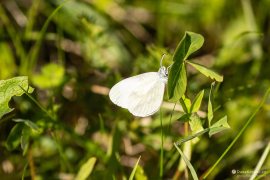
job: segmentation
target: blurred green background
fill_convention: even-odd
[[[191,162],[200,177],[215,162],[239,131],[259,103],[266,89],[270,84],[270,19],[270,0],[240,0],[236,1],[220,0],[97,0],[86,0],[68,1],[56,11],[54,10],[64,1],[58,0],[0,0],[0,80],[23,75],[28,75],[31,86],[35,88],[33,96],[47,111],[53,114],[54,120],[49,118],[26,96],[13,98],[10,104],[15,110],[0,120],[0,169],[1,179],[19,179],[23,176],[27,179],[74,179],[80,168],[91,156],[97,159],[89,179],[127,179],[140,155],[142,157],[134,179],[159,179],[160,130],[159,113],[147,118],[135,118],[129,112],[114,105],[108,98],[109,88],[123,78],[149,71],[158,71],[159,61],[163,53],[171,54],[187,30],[202,34],[205,39],[204,47],[192,56],[193,61],[200,63],[224,75],[224,81],[216,87],[214,105],[218,108],[216,112],[218,117],[227,114],[231,129],[211,137],[203,136],[192,148]],[[270,108],[269,99],[257,115],[255,120],[213,173],[210,174],[209,179],[237,179],[242,178],[232,174],[231,170],[253,170],[269,140],[270,130]],[[164,179],[186,179],[185,170],[178,171],[179,155],[173,146],[174,141],[184,136],[184,123],[177,121],[182,112],[177,107],[173,115],[171,128],[168,132],[170,114],[174,104],[166,102],[162,107],[165,134],[164,147]],[[205,114],[211,81],[189,67],[188,72],[188,86],[186,95],[192,99],[202,88],[207,91],[200,113]],[[17,130],[11,144],[7,145],[9,135],[15,126],[14,118],[26,119],[36,123],[41,131],[28,133],[27,140],[27,148],[21,149],[21,132]],[[270,170],[269,157],[261,168]],[[171,64],[170,54],[165,60],[166,65]]]

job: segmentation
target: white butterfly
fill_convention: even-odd
[[[164,54],[161,60],[161,66],[158,72],[151,72],[145,73],[125,79],[119,82],[112,87],[109,93],[110,98],[113,103],[121,107],[129,110],[134,116],[143,117],[149,116],[153,114],[158,111],[162,103],[165,88],[168,78],[168,68],[162,67],[162,62]]]

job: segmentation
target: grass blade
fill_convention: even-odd
[[[270,88],[268,88],[262,100],[258,106],[252,114],[241,130],[239,132],[236,137],[235,137],[231,143],[222,154],[212,167],[208,170],[206,172],[203,176],[203,179],[207,178],[208,176],[215,168],[228,152],[236,142],[239,138],[244,132],[252,121],[265,102],[270,92]]]
[[[138,166],[141,156],[140,156],[135,165],[129,178],[129,180],[133,180],[134,176],[135,176],[136,170]]]
[[[81,167],[75,179],[78,180],[84,180],[88,178],[88,177],[91,173],[94,167],[96,160],[96,158],[94,157],[90,157],[92,158],[89,158],[87,162],[81,166]]]
[[[174,145],[178,151],[188,167],[194,180],[198,180],[198,177],[195,170],[192,165],[184,154],[181,150],[176,144],[175,142]]]
[[[29,64],[27,66],[28,73],[34,68],[36,63],[38,54],[41,46],[41,44],[44,38],[45,34],[50,22],[52,19],[56,14],[66,3],[70,1],[71,0],[66,0],[58,6],[50,15],[45,22],[42,28],[39,36],[37,41],[33,47],[28,55],[29,57]]]
[[[259,171],[261,168],[266,159],[268,154],[269,154],[270,148],[270,141],[269,141],[259,161],[253,172],[252,177],[251,175],[250,180],[254,180],[257,175],[258,175]]]

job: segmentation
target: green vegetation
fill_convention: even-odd
[[[0,149],[1,156],[0,163],[1,179],[124,179],[144,180],[149,179],[238,179],[242,177],[253,179],[261,179],[269,177],[270,158],[269,159],[270,111],[270,62],[269,0],[254,1],[248,0],[233,1],[219,0],[156,0],[141,1],[137,0],[102,0],[98,1],[76,0],[5,0],[0,2]],[[165,54],[163,63],[169,70],[168,81],[161,110],[151,117],[141,118],[135,117],[126,110],[115,105],[110,101],[108,94],[111,87],[124,78],[147,72],[157,72],[160,66],[160,58]]]

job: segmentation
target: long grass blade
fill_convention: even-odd
[[[259,111],[265,102],[270,92],[270,87],[266,92],[262,100],[258,106],[252,114],[248,120],[242,128],[237,135],[226,149],[215,163],[210,169],[206,171],[207,172],[203,175],[203,179],[207,178],[208,176],[215,168],[228,152],[237,141],[240,137],[245,131],[254,118],[255,116]]]
[[[253,172],[252,177],[251,175],[250,180],[254,180],[257,175],[258,175],[259,171],[260,170],[268,155],[270,150],[270,141],[269,141],[259,161]]]
[[[198,180],[198,177],[194,168],[188,159],[177,145],[175,142],[174,145],[178,151],[185,162],[190,171],[192,176],[194,180]]]
[[[136,170],[140,160],[141,156],[140,156],[135,165],[129,178],[129,180],[133,180],[134,176],[135,176]]]

